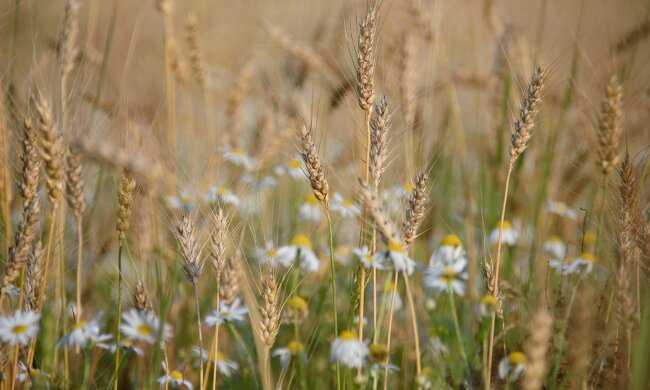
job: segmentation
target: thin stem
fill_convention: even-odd
[[[394,271],[394,276],[390,308],[389,313],[389,320],[387,332],[387,340],[386,344],[387,352],[387,359],[389,359],[390,353],[391,337],[393,318],[396,293],[399,271]],[[383,389],[387,390],[388,386],[388,363],[384,368],[384,380]]]
[[[194,291],[195,305],[196,309],[197,321],[198,332],[199,342],[199,349],[202,354],[203,348],[203,342],[201,324],[201,320],[199,303],[198,296],[198,280],[194,280],[192,283]],[[204,380],[203,376],[204,372],[204,368],[203,359],[199,359],[200,363],[200,390],[204,390]]]
[[[403,272],[402,274],[405,284],[406,294],[410,312],[414,338],[416,358],[416,372],[418,376],[421,374],[421,363],[420,352],[419,335],[414,303],[413,297],[411,291],[410,284],[410,280],[406,272]],[[418,388],[422,388],[421,387],[418,383]]]
[[[503,234],[503,225],[505,217],[505,211],[507,203],[510,179],[515,160],[511,157],[508,169],[504,192],[504,197],[501,212],[499,227],[499,235],[497,245],[497,251],[495,269],[495,279],[492,287],[493,291],[493,296],[498,300],[498,294],[500,270],[501,251]],[[493,355],[494,335],[496,316],[496,311],[492,315],[490,328],[490,332],[488,352],[488,370],[486,386],[489,388],[492,368]]]
[[[332,289],[333,305],[334,326],[335,332],[335,337],[338,337],[338,325],[337,302],[335,271],[333,235],[331,217],[329,207],[325,206],[325,211],[327,218],[328,223],[329,241],[329,256],[330,260],[331,280]],[[337,389],[340,389],[340,367],[338,361],[336,364],[336,373]]]
[[[82,270],[83,248],[83,240],[82,221],[82,217],[78,215],[77,220],[77,231],[78,235],[77,262],[76,289],[76,300],[77,322],[80,321],[81,315],[81,304],[82,282]]]
[[[117,318],[117,322],[116,345],[115,360],[114,378],[114,390],[118,390],[119,374],[119,367],[120,345],[121,329],[120,331],[121,321],[122,300],[121,298],[122,268],[122,262],[121,260],[122,256],[123,244],[124,243],[120,242],[118,250],[118,291]]]
[[[468,361],[463,342],[461,333],[460,326],[454,300],[454,292],[450,285],[448,288],[449,295],[452,314],[454,322],[455,331],[460,350],[461,355],[466,371],[468,368]]]

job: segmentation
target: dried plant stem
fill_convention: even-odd
[[[83,249],[83,222],[81,216],[76,216],[77,232],[78,239],[77,248],[77,263],[76,286],[76,299],[77,321],[78,322],[80,321],[82,309],[81,308],[82,279],[82,271]]]
[[[420,350],[419,338],[419,334],[415,309],[414,301],[412,293],[410,286],[410,280],[406,272],[402,273],[405,285],[406,294],[410,312],[412,327],[413,334],[414,338],[414,344],[416,356],[416,374],[420,375],[422,369],[421,365]],[[417,388],[422,388],[419,384]]]
[[[504,193],[504,197],[500,216],[499,233],[497,244],[497,250],[495,268],[494,266],[495,274],[494,281],[492,287],[492,295],[498,300],[498,294],[500,270],[501,251],[503,234],[503,225],[505,218],[505,212],[507,203],[510,180],[512,172],[514,166],[515,158],[511,158],[510,161],[506,178]],[[492,315],[491,320],[489,341],[488,348],[488,352],[487,381],[485,385],[489,390],[492,367],[495,325],[496,321],[496,311]]]
[[[165,7],[163,8],[164,40],[165,72],[166,100],[167,114],[167,143],[168,149],[173,155],[175,152],[175,125],[176,121],[175,112],[175,88],[173,72],[173,66],[174,56],[172,44],[173,40],[173,24],[171,7],[172,7],[171,1],[165,1]],[[167,190],[171,193],[174,189],[174,175],[171,174],[167,176]]]
[[[117,309],[117,321],[116,344],[115,358],[114,379],[114,390],[118,390],[119,374],[119,361],[120,353],[119,355],[120,345],[121,332],[120,328],[121,324],[122,300],[121,296],[122,270],[122,256],[123,246],[121,241],[118,250],[118,286],[117,290],[118,294]]]
[[[391,296],[391,303],[389,313],[386,348],[387,348],[387,356],[390,356],[391,336],[395,301],[399,271],[394,271],[394,275]],[[388,389],[388,365],[386,365],[384,369],[384,380],[383,389],[386,390]]]

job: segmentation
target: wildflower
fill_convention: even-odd
[[[212,205],[215,204],[231,205],[237,207],[240,203],[240,199],[229,190],[228,188],[211,186],[208,191],[204,198],[207,203]]]
[[[429,261],[429,266],[432,267],[437,264],[438,265],[450,266],[460,260],[464,260],[466,263],[466,254],[461,241],[457,235],[449,234],[444,237],[440,242],[440,246],[432,255]]]
[[[595,245],[597,240],[597,236],[595,232],[591,230],[587,230],[583,235],[582,241],[585,248],[593,248]]]
[[[205,323],[210,327],[229,322],[244,322],[248,313],[248,309],[243,305],[240,298],[236,297],[230,304],[222,301],[219,305],[219,309],[213,311],[210,315],[206,316]]]
[[[14,344],[19,344],[23,346],[27,345],[37,334],[39,328],[38,324],[40,317],[39,313],[32,311],[16,311],[13,316],[5,317],[0,317],[0,340],[5,344],[13,345]]]
[[[515,351],[516,352],[511,352],[508,356],[503,358],[500,362],[498,366],[498,372],[500,378],[509,382],[513,382],[517,380],[522,374],[525,369],[526,363],[526,359],[525,355],[521,352]]]
[[[245,151],[240,148],[234,147],[225,147],[220,150],[223,154],[223,158],[234,165],[242,167],[247,171],[251,171],[256,163],[255,159],[247,155]]]
[[[43,372],[36,368],[29,368],[22,362],[18,362],[19,372],[17,378],[18,382],[22,383],[26,381],[28,374],[30,379],[30,384],[41,384],[45,383],[45,388],[49,388],[47,382],[51,377],[51,375]]]
[[[593,269],[594,264],[596,260],[593,254],[588,252],[583,252],[580,256],[574,259],[570,262],[566,268],[565,272],[566,274],[583,273],[590,273]]]
[[[316,223],[320,221],[322,210],[321,206],[317,198],[311,192],[305,196],[304,202],[300,205],[299,210],[299,220]]]
[[[72,325],[69,332],[62,337],[57,344],[57,348],[65,345],[72,348],[84,348],[91,345],[104,342],[111,339],[112,335],[104,334],[102,335],[100,330],[101,326],[100,320],[101,316],[99,315],[90,321],[80,321]]]
[[[290,245],[282,246],[277,249],[276,255],[271,262],[271,265],[275,266],[279,264],[285,267],[289,267],[293,265],[297,258],[299,262],[301,270],[304,273],[316,272],[320,267],[320,262],[312,250],[312,245],[310,239],[303,235],[297,235],[291,240]]]
[[[173,388],[181,387],[185,386],[187,389],[192,390],[193,386],[185,377],[183,373],[177,370],[173,370],[169,371],[163,362],[163,367],[165,371],[165,375],[162,376],[157,379],[158,384],[162,387],[166,384],[168,384]]]
[[[424,286],[438,292],[446,291],[447,289],[451,289],[458,295],[463,296],[465,291],[465,281],[467,278],[467,274],[464,270],[467,262],[463,257],[454,263],[448,266],[446,266],[439,264],[428,268],[425,275]]]
[[[354,248],[352,251],[359,259],[366,269],[370,269],[375,268],[379,270],[386,270],[385,257],[377,257],[372,255],[366,245],[361,248]]]
[[[564,259],[566,252],[566,246],[560,237],[552,235],[545,241],[543,245],[543,249],[551,258],[556,259]]]
[[[342,331],[339,336],[332,343],[330,353],[330,360],[352,368],[358,368],[363,367],[369,354],[369,350],[367,345],[364,341],[359,341],[357,335],[351,331]]]
[[[283,312],[284,317],[283,322],[288,323],[292,323],[296,321],[300,322],[307,318],[309,310],[308,307],[308,303],[301,296],[295,295],[290,298],[287,301],[285,309]]]
[[[124,340],[120,340],[119,346],[121,351],[127,351],[132,352],[139,356],[144,356],[144,351],[136,345],[131,341],[127,339],[122,339]],[[102,343],[97,345],[99,347],[105,349],[114,354],[117,348],[117,343],[107,344]]]
[[[20,294],[20,292],[19,288],[12,284],[8,285],[5,291],[5,294],[8,296],[19,296]]]
[[[256,257],[257,257],[260,264],[271,264],[272,260],[277,256],[277,252],[271,240],[266,240],[264,248],[255,248]]]
[[[203,360],[204,362],[208,362],[208,355],[210,360],[214,363],[216,363],[218,371],[227,377],[229,377],[240,368],[237,362],[230,360],[222,353],[218,351],[216,355],[213,353],[208,353],[208,351],[197,346],[192,346],[192,355],[199,359]]]
[[[335,250],[334,255],[334,259],[339,263],[344,266],[345,266],[349,265],[350,261],[350,256],[351,248],[348,246],[338,246]]]
[[[281,366],[284,368],[287,368],[290,362],[291,358],[299,356],[303,359],[305,358],[303,353],[304,349],[304,345],[298,341],[292,339],[284,348],[280,348],[276,349],[272,352],[272,356],[279,358]]]
[[[167,199],[168,206],[172,209],[180,210],[184,212],[188,212],[192,210],[194,206],[194,201],[187,191],[181,191],[178,196],[169,196],[165,199]]]
[[[404,199],[408,198],[411,194],[414,188],[413,184],[409,182],[408,182],[401,185],[396,185],[390,188],[389,191],[392,195],[392,196],[397,198],[398,199]]]
[[[146,312],[141,312],[135,309],[132,309],[122,314],[122,324],[120,325],[120,329],[125,338],[135,342],[145,342],[149,344],[153,344],[158,340],[160,329],[160,320],[156,315]],[[169,325],[164,324],[162,330],[162,340],[165,340],[171,337],[171,329]]]
[[[374,363],[371,367],[371,376],[374,377],[378,375],[383,375],[384,371],[387,369],[389,373],[395,372],[399,372],[400,368],[397,366],[393,364],[389,363]]]
[[[430,378],[431,374],[431,369],[428,367],[426,367],[422,369],[421,374],[416,377],[416,382],[418,386],[425,390],[431,389],[432,385]]]
[[[409,257],[404,248],[400,243],[388,243],[386,250],[378,252],[374,255],[374,262],[379,263],[386,260],[390,260],[390,263],[395,271],[405,272],[409,276],[413,274],[415,267],[415,262]]]
[[[569,265],[563,258],[561,259],[552,259],[548,261],[548,264],[550,268],[555,270],[557,274],[563,275],[567,274],[567,270]]]
[[[566,203],[559,201],[554,201],[550,200],[547,204],[546,211],[552,214],[567,218],[573,220],[577,220],[577,213],[573,208],[568,207]]]
[[[392,295],[394,284],[391,280],[384,285],[384,291],[388,293],[387,298],[385,304],[386,310],[390,310]],[[399,293],[398,290],[395,290],[395,295],[393,307],[395,311],[399,311],[403,306],[403,302]],[[368,291],[369,294],[372,294],[372,291]]]
[[[519,232],[514,228],[509,220],[504,220],[502,226],[502,243],[510,246],[515,245],[519,237]],[[494,230],[492,230],[489,236],[489,241],[492,243],[497,243],[499,239],[499,227],[500,225],[498,221]]]
[[[338,193],[335,192],[333,195],[332,200],[330,204],[330,209],[335,212],[339,214],[343,218],[354,218],[361,214],[361,208],[353,202],[345,199]]]
[[[275,168],[274,172],[277,176],[281,176],[287,173],[292,179],[296,180],[300,180],[304,178],[304,174],[302,168],[301,163],[299,159],[295,158],[291,160],[285,165],[281,166]]]
[[[483,318],[489,318],[496,312],[498,304],[497,299],[493,295],[487,294],[482,296],[479,302],[478,311],[479,316]]]
[[[437,358],[447,353],[448,349],[441,339],[441,335],[443,335],[445,331],[444,327],[439,326],[431,328],[429,336],[429,347],[434,358]]]

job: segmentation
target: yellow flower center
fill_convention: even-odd
[[[587,231],[584,233],[583,240],[585,245],[593,245],[596,243],[596,239],[597,237],[595,233],[594,232],[590,230],[591,231]]]
[[[169,377],[173,380],[181,381],[184,377],[183,373],[180,372],[176,370],[174,370],[169,373]]]
[[[291,240],[290,244],[293,246],[303,247],[305,248],[312,249],[312,244],[308,237],[304,235],[297,235]]]
[[[299,160],[295,159],[294,159],[289,162],[289,166],[292,168],[297,169],[301,167],[301,164]]]
[[[240,148],[235,148],[231,149],[230,153],[234,155],[240,156],[244,156],[247,154]]]
[[[449,267],[448,267],[444,269],[443,270],[441,274],[441,280],[442,280],[447,283],[450,283],[455,280],[457,276],[457,272],[453,269]]]
[[[524,353],[516,351],[517,352],[513,352],[508,355],[508,359],[509,363],[513,365],[517,365],[525,363],[526,359]]]
[[[226,356],[221,352],[217,351],[216,358],[217,361],[224,361],[226,360]]]
[[[404,190],[408,192],[409,192],[413,191],[414,187],[412,183],[405,183],[403,186]]]
[[[150,336],[153,332],[152,328],[149,326],[145,324],[142,324],[137,327],[137,332],[142,335]]]
[[[502,225],[501,223],[501,225],[502,229],[507,230],[505,229],[510,229],[512,226],[511,222],[509,220],[504,220]],[[499,221],[497,221],[496,226],[496,228],[499,228],[500,224]]]
[[[484,295],[480,300],[480,304],[489,307],[496,307],[497,303],[497,301],[495,297],[491,295]]]
[[[182,205],[187,205],[191,204],[191,200],[189,196],[185,195],[181,195],[179,200]]]
[[[134,344],[133,342],[127,339],[124,339],[119,342],[124,346],[128,348],[128,347],[132,347]]]
[[[277,250],[274,248],[270,248],[272,249],[268,249],[266,253],[268,257],[273,258],[277,256]]]
[[[457,236],[453,234],[448,234],[450,235],[447,235],[441,240],[440,245],[443,246],[448,246],[461,247],[462,243],[458,236]]]
[[[354,206],[354,203],[352,201],[348,200],[343,200],[342,204],[343,206],[348,208]]]
[[[12,326],[11,332],[14,334],[21,334],[25,332],[29,329],[29,326],[22,324],[21,324],[13,327]]]
[[[293,340],[287,344],[287,348],[290,352],[292,355],[296,355],[304,350],[304,345],[296,340]]]
[[[301,311],[307,311],[308,307],[307,303],[302,297],[298,296],[293,296],[288,300],[287,304],[288,304],[290,308]]]
[[[386,345],[384,344],[374,343],[370,345],[369,349],[372,356],[376,359],[382,361],[388,356],[388,350]]]
[[[562,240],[559,236],[555,235],[552,235],[548,237],[547,242],[552,243],[561,243],[562,241]]]
[[[220,196],[225,196],[229,194],[229,190],[227,188],[221,187],[217,189],[217,194]]]
[[[305,203],[307,203],[313,205],[318,205],[319,202],[317,198],[311,193],[307,194],[304,199]]]
[[[339,336],[340,339],[346,341],[352,341],[357,339],[357,335],[354,332],[347,330],[343,331],[342,331]]]
[[[87,325],[85,321],[80,321],[71,326],[71,330],[74,330],[72,331],[85,327]]]
[[[587,252],[583,252],[580,256],[581,259],[588,261],[593,264],[594,263],[596,262],[595,256],[591,253]]]
[[[394,242],[392,242],[387,245],[387,247],[388,251],[395,252],[404,252],[405,250],[402,244]]]
[[[444,328],[441,326],[437,326],[430,329],[430,333],[429,334],[432,339],[438,338],[440,335],[444,333]]]

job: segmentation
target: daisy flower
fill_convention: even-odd
[[[546,211],[552,214],[567,218],[573,220],[577,220],[577,212],[573,209],[569,207],[564,202],[558,201],[549,200],[546,206]]]
[[[588,252],[583,252],[580,256],[574,259],[570,262],[566,268],[565,272],[566,274],[583,273],[587,274],[593,270],[594,264],[596,260],[593,254]]]
[[[339,193],[335,192],[333,195],[330,205],[330,209],[335,212],[339,214],[343,218],[354,218],[361,214],[361,208],[353,202],[349,200],[344,199]]]
[[[557,235],[552,235],[545,241],[543,245],[543,249],[547,255],[548,255],[553,259],[564,259],[566,252],[566,246],[560,237],[556,236]]]
[[[416,376],[416,382],[422,389],[427,390],[431,388],[432,384],[430,379],[431,375],[431,368],[429,367],[424,367],[422,370],[420,375]]]
[[[459,237],[453,234],[448,234],[440,241],[440,245],[438,248],[432,255],[429,261],[429,266],[440,265],[448,266],[455,263],[460,260],[467,261],[465,250]]]
[[[353,368],[360,368],[364,366],[369,353],[369,349],[366,343],[362,341],[359,341],[357,335],[351,331],[342,331],[340,334],[332,343],[330,351],[330,360],[337,362],[345,366]]]
[[[276,256],[271,260],[271,265],[275,266],[279,264],[285,267],[289,267],[293,265],[297,258],[298,258],[301,270],[304,273],[316,272],[320,267],[320,262],[312,250],[312,245],[310,239],[303,235],[296,235],[291,241],[289,245],[279,247],[276,252]]]
[[[283,348],[277,348],[272,352],[272,356],[278,358],[282,367],[286,369],[288,366],[292,358],[299,356],[303,359],[305,359],[303,352],[304,350],[304,345],[298,341],[292,340]]]
[[[414,188],[413,184],[409,182],[408,182],[401,185],[396,185],[390,188],[389,191],[392,195],[398,199],[407,199],[411,194]]]
[[[239,367],[238,363],[234,361],[230,360],[222,353],[217,351],[216,357],[214,353],[209,354],[207,350],[202,349],[198,346],[192,346],[192,355],[198,359],[204,360],[202,361],[207,363],[209,355],[209,360],[216,363],[218,371],[227,377],[231,377],[234,372],[238,371]]]
[[[558,274],[562,275],[566,275],[569,264],[562,258],[563,259],[552,259],[548,261],[548,264],[551,269],[555,270]]]
[[[515,245],[519,238],[519,232],[514,228],[509,220],[504,220],[502,227],[502,243],[511,246]],[[495,228],[491,232],[488,239],[491,243],[497,243],[499,238],[499,227],[500,225],[498,221]]]
[[[157,340],[159,336],[160,326],[160,320],[155,314],[141,312],[135,309],[132,309],[123,313],[120,329],[125,338],[135,342],[145,342],[149,344],[154,344]],[[171,337],[171,327],[165,323],[162,329],[162,339],[165,340]]]
[[[366,269],[370,269],[375,268],[379,270],[386,270],[385,257],[381,257],[377,258],[371,254],[367,246],[363,246],[362,248],[355,248],[352,250],[353,254],[357,256]]]
[[[127,351],[132,352],[141,357],[144,356],[144,351],[136,345],[131,341],[127,339],[123,339],[125,340],[120,340],[120,351]],[[117,343],[106,344],[98,344],[98,347],[105,349],[114,354],[117,348]]]
[[[271,264],[272,260],[277,256],[277,252],[274,246],[273,241],[267,240],[264,248],[256,248],[255,250],[256,256],[260,264]]]
[[[299,206],[299,219],[302,221],[317,223],[320,221],[322,210],[322,208],[317,198],[311,192],[305,196],[303,203]]]
[[[409,277],[413,274],[415,267],[415,263],[408,255],[403,246],[399,243],[388,243],[386,250],[378,252],[374,255],[374,262],[379,263],[386,260],[389,260],[389,262],[396,271],[405,272]]]
[[[101,322],[100,324],[101,315],[98,315],[97,317],[87,322],[85,321],[80,321],[72,325],[69,332],[60,338],[56,345],[60,347],[65,345],[71,348],[84,348],[91,345],[105,342],[111,339],[113,336],[106,334],[101,334]]]
[[[28,374],[30,379],[30,386],[35,383],[40,384],[45,384],[45,388],[49,388],[47,382],[51,377],[51,375],[43,372],[41,370],[34,368],[29,368],[22,362],[18,362],[19,372],[17,378],[18,382],[22,383],[26,381]]]
[[[240,148],[234,147],[227,147],[220,149],[223,154],[223,158],[234,165],[242,167],[247,171],[251,171],[256,163],[255,159],[247,155],[245,151]]]
[[[440,265],[440,264],[428,268],[425,275],[424,282],[425,287],[429,288],[437,292],[442,292],[451,289],[460,296],[463,296],[465,291],[465,281],[467,278],[467,274],[464,270],[467,262],[463,257],[449,266]]]
[[[206,316],[205,323],[210,327],[228,322],[245,322],[248,310],[242,303],[240,298],[236,297],[230,304],[224,302],[220,302],[218,310],[214,310],[210,315]]]
[[[295,158],[291,160],[285,165],[279,166],[274,169],[274,173],[278,176],[281,176],[288,173],[290,177],[295,180],[299,180],[305,178],[304,173],[302,169],[301,162],[299,159]]]
[[[344,246],[339,246],[335,249],[334,254],[334,259],[339,263],[344,266],[346,266],[350,264],[350,254],[352,251],[350,247],[348,246],[342,245]]]
[[[496,312],[498,303],[496,298],[493,295],[487,294],[482,296],[479,302],[478,311],[479,317],[483,318],[487,318],[492,316]]]
[[[192,390],[193,386],[185,377],[183,373],[177,370],[173,370],[169,371],[163,362],[163,366],[165,370],[165,374],[157,379],[158,384],[162,387],[167,383],[173,388],[179,388],[185,386],[187,389]]]
[[[229,190],[228,188],[222,187],[211,186],[208,191],[204,197],[205,202],[211,205],[219,203],[219,204],[237,206],[240,204],[240,199]]]
[[[511,352],[508,356],[503,358],[500,362],[498,366],[498,372],[500,378],[509,382],[513,382],[517,380],[522,374],[525,369],[526,365],[526,358],[523,352],[514,351],[516,352]]]
[[[429,342],[429,347],[434,358],[437,358],[447,353],[448,351],[447,347],[443,342],[440,336],[444,330],[442,327],[436,327],[431,329],[430,333]]]
[[[597,240],[597,236],[595,232],[591,230],[587,230],[583,235],[582,240],[583,245],[585,249],[585,250],[593,252],[595,248],[595,245]]]
[[[194,200],[187,191],[183,190],[178,196],[170,196],[166,197],[168,205],[171,209],[180,210],[184,212],[188,212],[192,210],[194,206]]]
[[[285,308],[283,311],[283,323],[292,323],[297,320],[299,322],[300,322],[307,318],[309,310],[308,305],[305,299],[297,295],[293,295],[292,297],[287,300]]]
[[[387,369],[389,374],[390,373],[395,372],[399,372],[400,368],[397,366],[393,364],[389,363],[374,363],[371,367],[371,376],[374,377],[378,375],[383,375],[384,371]]]
[[[40,319],[40,314],[33,311],[16,311],[12,316],[4,317],[0,317],[0,340],[5,344],[13,345],[18,344],[25,346],[37,335],[39,328],[38,323]]]

